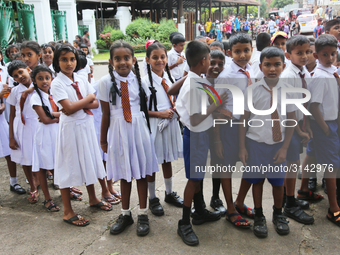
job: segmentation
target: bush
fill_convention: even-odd
[[[173,32],[177,32],[178,31],[173,20],[169,20],[163,19],[162,20],[159,25],[158,30],[158,34],[159,38],[158,40],[162,42],[168,42],[169,35]]]
[[[125,38],[125,36],[121,30],[112,30],[110,38],[111,42],[113,42],[119,40],[124,40]]]
[[[105,26],[103,30],[100,34],[100,39],[96,41],[97,48],[100,49],[109,49],[112,43],[117,40],[124,39],[125,39],[125,36],[121,30],[117,30],[112,28],[112,27],[108,25],[106,26]]]
[[[98,49],[106,49],[107,47],[105,41],[101,39],[100,39],[96,41],[96,45]]]

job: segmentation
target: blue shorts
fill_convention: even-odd
[[[307,144],[306,154],[311,157],[315,157],[316,155],[315,156],[314,143],[313,138],[309,140]]]
[[[250,183],[257,183],[267,178],[270,183],[274,186],[283,186],[285,176],[285,172],[282,168],[286,166],[286,161],[280,164],[274,164],[274,157],[277,152],[282,146],[283,142],[278,143],[271,145],[266,144],[257,142],[246,137],[246,148],[248,152],[247,169],[250,170],[243,173],[243,178]],[[259,170],[257,173],[255,169]]]
[[[331,164],[335,167],[340,167],[340,159],[339,154],[340,150],[339,137],[337,131],[338,125],[336,121],[326,121],[326,123],[330,129],[330,133],[327,137],[326,135],[316,121],[312,120],[310,122],[311,128],[313,132],[313,138],[314,148],[317,164],[326,164],[330,165]]]
[[[295,130],[294,131],[289,147],[288,147],[286,160],[289,161],[297,161],[300,159],[300,155],[303,151],[303,145],[301,142],[302,140]]]
[[[209,130],[202,132],[192,132],[185,126],[183,134],[183,150],[185,167],[186,177],[187,179],[195,181],[199,181],[204,179],[206,165],[207,161],[207,157],[209,148]]]
[[[239,126],[237,125],[230,126],[230,123],[228,123],[224,125],[220,125],[220,135],[223,146],[224,151],[224,155],[223,159],[221,163],[225,166],[235,166],[237,161],[239,161]]]

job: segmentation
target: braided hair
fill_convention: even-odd
[[[137,78],[139,87],[140,106],[140,110],[143,111],[146,118],[148,127],[150,132],[151,132],[147,107],[147,97],[145,92],[142,86],[141,78],[139,68],[137,60],[134,66],[136,78]],[[111,79],[112,85],[110,89],[110,91],[111,101],[112,105],[116,105],[116,94],[121,97],[121,91],[117,89],[117,85],[113,72],[113,67],[110,63],[108,67],[109,68],[109,72]],[[134,57],[134,51],[132,47],[129,43],[119,40],[111,45],[110,50],[110,58],[112,62],[113,60],[114,54],[114,50],[122,47],[130,50],[132,57]]]
[[[148,77],[151,85],[149,88],[151,92],[150,100],[149,105],[149,109],[151,112],[152,108],[152,104],[154,104],[154,111],[158,111],[157,106],[157,101],[156,94],[157,90],[155,89],[153,85],[153,81],[151,73],[151,69],[150,64],[147,64]],[[164,50],[166,55],[167,55],[167,51],[164,45],[157,41],[155,41],[155,42],[147,47],[146,56],[146,57],[150,59],[151,54],[153,50],[159,49],[163,49]],[[170,70],[168,64],[166,64],[165,69],[171,82],[174,83],[174,82],[170,73]]]
[[[31,75],[32,82],[33,81],[35,81],[35,77],[37,76],[39,72],[48,72],[51,76],[51,80],[52,78],[52,72],[48,67],[41,65],[39,65],[33,69]],[[48,106],[45,105],[41,95],[41,93],[36,83],[37,82],[33,82],[34,88],[37,93],[41,99],[42,107],[45,113],[49,118],[53,119],[56,117],[52,115],[48,107]]]

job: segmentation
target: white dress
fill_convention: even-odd
[[[8,73],[7,70],[7,66],[1,66],[0,64],[0,79],[1,77],[0,84],[0,90],[1,92],[3,88],[3,84],[6,84],[7,82]],[[10,110],[10,106],[6,100],[6,98],[3,98],[3,102],[5,103],[5,107],[6,107],[4,112],[3,113],[5,118],[8,124],[9,120]]]
[[[125,121],[123,113],[121,98],[116,93],[116,105],[112,105],[111,100],[110,89],[112,85],[111,78],[109,74],[103,77],[100,81],[98,93],[98,99],[110,103],[110,124],[107,137],[108,145],[108,155],[106,167],[107,171],[107,179],[116,181],[122,179],[131,182],[132,178],[139,179],[144,178],[148,175],[151,175],[159,170],[155,153],[153,141],[143,112],[140,111],[139,85],[136,77],[132,72],[126,77],[121,77],[114,71],[118,89],[120,89],[120,81],[128,82],[129,95],[132,118],[132,123]],[[148,93],[147,87],[143,86],[146,93]]]
[[[158,164],[162,164],[165,162],[171,162],[183,156],[183,143],[179,123],[177,118],[170,119],[154,118],[150,118],[150,125],[156,153]],[[152,77],[153,81],[153,86],[156,90],[157,105],[157,109],[159,112],[167,110],[171,108],[171,104],[167,94],[161,84],[163,77],[167,84],[171,87],[171,82],[166,72],[164,72],[162,78],[157,75],[153,72],[151,72]],[[151,87],[148,75],[143,77],[143,81],[149,88]],[[161,132],[159,126],[165,121],[169,121],[169,124]],[[148,98],[148,108],[149,110],[150,95]],[[152,103],[152,111],[155,111],[154,107],[154,103]]]
[[[1,115],[0,113],[0,158],[8,156],[12,153],[11,152],[9,145],[9,127],[7,122],[5,118],[4,111]]]
[[[32,166],[32,157],[34,136],[37,128],[38,122],[35,112],[30,105],[30,101],[31,97],[36,93],[34,92],[28,95],[24,105],[23,114],[25,121],[25,126],[22,122],[21,117],[20,104],[20,100],[22,93],[28,88],[21,83],[13,88],[7,99],[7,101],[11,106],[15,106],[15,117],[13,123],[13,128],[14,138],[17,143],[19,147],[17,150],[11,150],[11,160],[16,163],[26,166]],[[33,87],[32,83],[29,88]]]
[[[91,185],[97,182],[97,179],[103,179],[106,175],[99,148],[94,125],[93,116],[86,114],[82,109],[68,116],[61,112],[56,145],[54,174],[55,176],[54,182],[62,189],[72,186],[79,186],[85,183]],[[79,101],[75,90],[71,84],[74,83],[67,77],[61,71],[56,78],[52,81],[51,90],[53,97],[60,109],[63,107],[58,103],[62,100],[67,99],[73,102]],[[83,97],[95,92],[92,86],[83,78],[74,73],[73,76],[75,82],[78,82],[79,89]]]
[[[32,171],[35,172],[39,172],[40,169],[49,170],[54,170],[55,154],[55,149],[56,141],[58,130],[58,123],[48,124],[44,124],[38,121],[37,130],[35,134],[33,146],[33,150]],[[42,102],[37,92],[32,97],[30,102],[32,109],[34,105],[35,106],[42,106]],[[51,113],[53,112],[49,99],[48,94],[40,90],[40,93],[45,106],[49,106],[48,107]],[[39,116],[36,114],[37,118]]]

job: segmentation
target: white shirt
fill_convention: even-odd
[[[57,77],[52,81],[51,86],[51,93],[53,96],[55,101],[60,109],[62,109],[62,105],[59,102],[62,100],[67,99],[71,101],[69,102],[74,102],[79,101],[75,88],[71,84],[78,82],[79,89],[84,99],[88,94],[95,93],[95,90],[83,76],[80,76],[75,73],[73,75],[74,82],[67,77],[66,75],[61,72],[59,72]],[[87,115],[89,115],[82,110],[80,110],[68,116],[61,112],[60,122],[68,122],[73,121],[82,120],[86,119]]]
[[[254,78],[259,80],[263,78],[264,77],[263,73],[260,69],[259,64],[260,66],[260,60],[261,52],[257,50],[254,55],[254,59],[253,57],[251,68],[252,67],[254,74]]]
[[[147,75],[148,74],[147,67],[146,56],[143,60],[143,69],[144,75]]]
[[[49,99],[49,94],[46,93],[39,89],[41,97],[38,95],[38,93],[34,93],[31,98],[30,103],[31,107],[33,108],[34,105],[38,106],[42,106],[42,102],[43,101],[45,106],[47,106],[48,107],[50,112],[52,113],[53,111],[50,100]],[[38,114],[35,115],[38,117]],[[42,98],[42,100],[41,102],[41,98]]]
[[[258,121],[250,122],[254,127],[249,126],[246,136],[251,139],[257,142],[261,143],[265,143],[271,145],[279,142],[274,142],[272,136],[272,121],[269,121],[272,119],[271,114],[267,115],[256,115],[251,112],[249,120],[253,119]],[[271,108],[271,93],[264,88],[265,86],[269,91],[270,89],[263,78],[261,80],[254,84],[249,87],[249,89],[252,89],[252,103],[255,109],[260,110],[267,110]],[[287,117],[281,114],[281,89],[284,87],[291,87],[280,79],[278,83],[273,89],[277,88],[277,110],[280,121],[287,119]],[[286,108],[286,113],[292,112],[296,110],[296,105],[288,104]],[[245,111],[250,112],[248,105],[248,89],[245,93]],[[285,134],[285,127],[280,124],[282,136],[282,140],[280,142],[284,140]],[[291,98],[294,96],[288,93],[286,98]],[[263,120],[263,126],[259,127],[255,127],[261,125],[260,121],[257,120]]]
[[[201,114],[202,106],[202,97],[206,97],[206,103],[207,107],[209,106],[207,93],[198,88],[203,88],[203,86],[197,82],[203,82],[207,84],[211,84],[205,79],[203,79],[192,71],[189,71],[188,76],[183,85],[179,93],[176,103],[176,109],[180,117],[180,121],[192,132],[203,132],[209,129],[213,124],[213,118],[211,114],[202,122],[196,126],[192,126],[190,120],[190,116],[193,116],[195,114]]]
[[[0,84],[2,87],[2,84],[7,84],[7,79],[8,75],[7,68],[6,66],[1,66],[0,64],[0,75],[1,81],[0,79]]]
[[[169,67],[177,62],[179,56],[185,57],[185,55],[183,51],[180,53],[176,52],[174,48],[172,48],[168,53],[168,65]],[[175,67],[171,70],[170,71],[172,76],[177,80],[181,78],[182,78],[186,61],[185,59],[183,62],[183,63]]]
[[[291,64],[291,60],[290,60],[285,57],[285,62],[286,66],[285,69],[289,67]]]
[[[301,72],[307,84],[307,88],[308,88],[308,84],[311,80],[311,77],[307,69],[303,66],[301,71],[295,64],[290,64],[281,74],[280,78],[290,85],[296,88],[303,88],[302,81],[302,80],[299,73]],[[300,110],[296,110],[296,117],[298,121],[303,120],[304,115],[303,114]],[[299,93],[295,93],[295,98],[299,98],[299,99],[303,98],[303,94]]]
[[[250,77],[254,77],[254,74],[252,69],[250,65],[248,64],[246,65],[246,69],[244,70],[233,61],[232,62],[228,68],[223,70],[215,81],[215,84],[227,84],[234,85],[241,89],[243,94],[248,86],[248,80],[247,75],[240,71],[241,70],[248,71],[250,75]],[[233,96],[229,89],[225,89],[221,88],[222,89],[216,89],[216,90],[220,95],[224,92],[226,91],[228,96],[227,103],[223,104],[223,108],[229,111],[233,112]],[[232,114],[235,119],[239,119],[241,115],[236,115]],[[253,84],[255,83],[255,79],[251,78]]]
[[[232,62],[232,58],[228,56],[225,56],[225,63],[224,68],[228,67],[231,63]]]
[[[88,80],[88,74],[89,74],[87,69],[86,68],[86,67],[82,69],[77,71],[77,74],[83,77],[87,80]]]
[[[331,121],[336,120],[338,116],[339,100],[339,88],[336,80],[333,75],[337,70],[336,66],[332,66],[327,68],[322,65],[318,62],[317,68],[310,83],[308,84],[308,88],[311,93],[311,98],[310,103],[319,103],[319,108],[322,115],[325,121]],[[314,118],[311,116],[312,120]]]
[[[153,82],[153,86],[157,92],[156,91],[157,105],[157,110],[159,111],[163,111],[167,110],[172,107],[166,91],[164,89],[161,83],[162,83],[162,79],[164,78],[166,83],[170,88],[172,84],[168,76],[167,72],[163,71],[163,77],[160,77],[152,71],[151,72]],[[148,88],[150,92],[150,93],[148,97],[148,102],[151,102],[150,101],[151,92],[150,88],[151,86],[150,82],[149,77],[148,75],[145,75],[142,80]],[[150,110],[154,111],[154,104],[152,101],[152,109]],[[148,104],[148,110],[149,108],[149,103]]]

